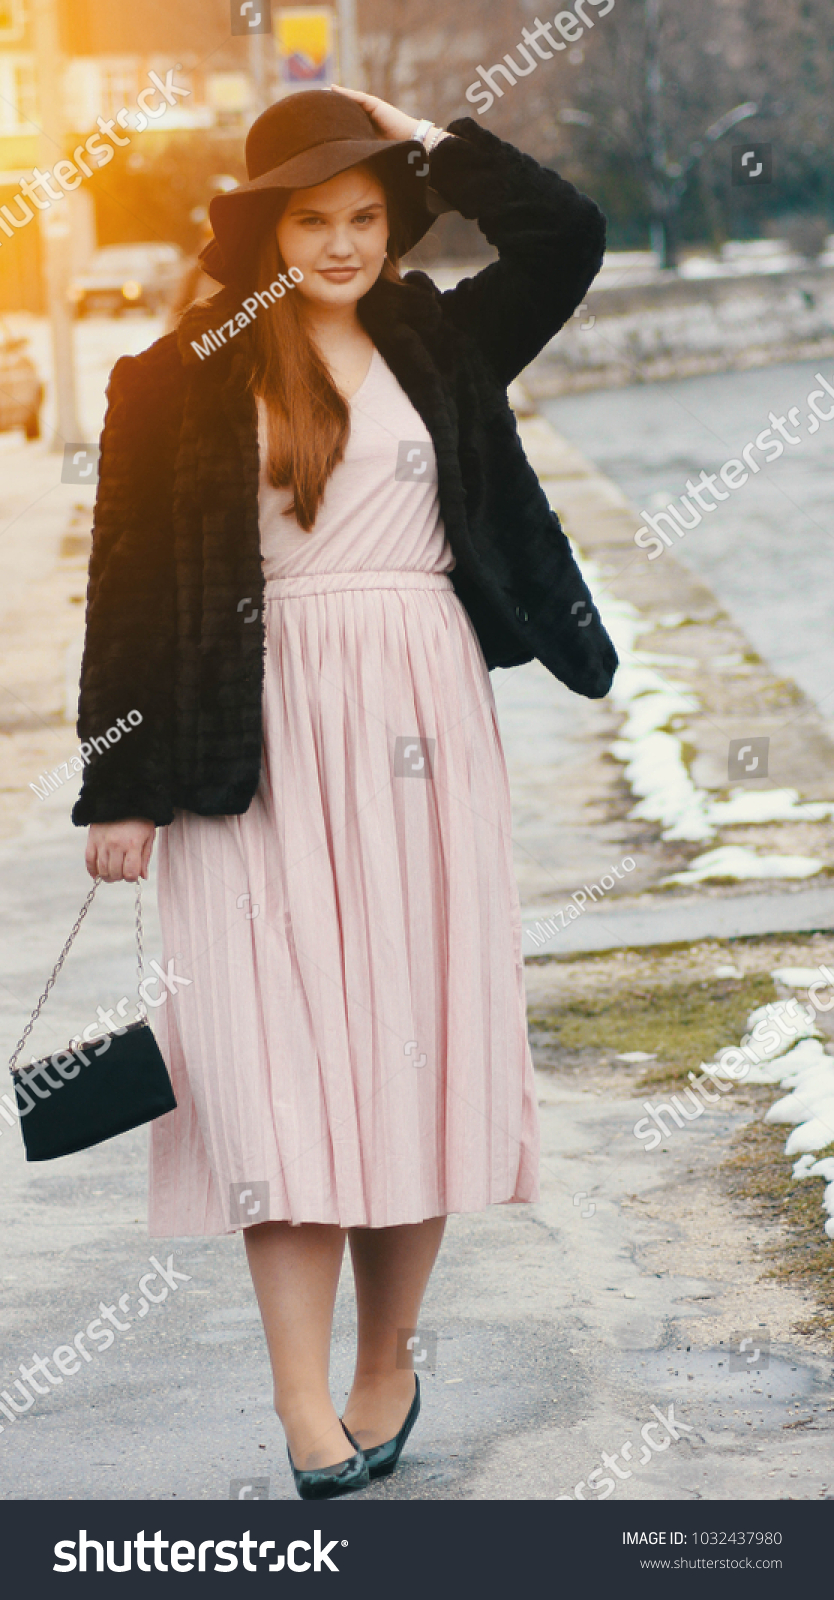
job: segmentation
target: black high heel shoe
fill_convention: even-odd
[[[419,1378],[415,1373],[415,1392],[413,1401],[403,1424],[396,1436],[383,1444],[362,1452],[367,1465],[370,1479],[382,1477],[394,1472],[405,1444],[415,1424],[420,1411],[420,1391]]]
[[[321,1469],[304,1470],[295,1468],[288,1445],[287,1452],[298,1495],[303,1499],[316,1500],[336,1497],[367,1487],[369,1480],[369,1472],[364,1455],[353,1436],[342,1424],[347,1439],[354,1448],[355,1454],[343,1463]]]

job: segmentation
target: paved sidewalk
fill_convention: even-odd
[[[523,918],[524,952],[526,959],[537,956],[573,956],[623,947],[634,948],[698,942],[707,939],[728,939],[759,936],[772,933],[834,931],[834,887],[802,889],[776,895],[757,893],[734,896],[711,896],[703,893],[697,898],[675,898],[669,905],[657,900],[637,906],[616,904],[606,909],[590,909],[574,921],[567,920],[565,903]],[[550,916],[557,931],[537,927]],[[564,927],[558,912],[564,914]]]
[[[632,541],[640,519],[617,487],[538,415],[522,386],[514,389],[522,443],[582,560],[594,562],[593,592],[602,614],[626,603],[642,621],[637,647],[620,649],[622,670],[638,680],[638,693],[662,690],[670,700],[667,726],[681,742],[689,779],[708,805],[742,786],[728,782],[728,751],[732,740],[769,739],[769,776],[745,782],[744,790],[753,797],[775,790],[794,790],[802,801],[834,801],[834,744],[814,702],[759,657],[736,622],[720,608],[708,587],[667,549],[662,560],[650,565]],[[663,907],[681,904],[678,938],[699,937],[696,923],[688,935],[684,920],[695,903],[690,887],[664,885],[698,854],[732,844],[757,854],[813,856],[824,864],[813,891],[824,895],[825,873],[834,870],[834,819],[811,822],[794,816],[779,822],[717,826],[709,840],[685,841],[638,815],[620,760],[612,758],[623,720],[610,699],[589,702],[569,693],[537,662],[505,673],[492,673],[512,787],[516,867],[525,921],[535,923],[541,909],[563,906],[574,891],[597,881],[628,854],[636,865],[605,899],[605,916],[612,915],[620,898],[633,899],[663,885]],[[762,880],[704,886],[702,899],[713,909],[721,899],[745,899],[754,889],[773,906],[773,931],[796,926],[779,903],[796,900],[796,882],[768,878],[766,892]],[[590,911],[571,927],[575,951],[586,946]],[[643,943],[647,934],[635,925],[635,937]],[[760,919],[749,930],[765,931]]]

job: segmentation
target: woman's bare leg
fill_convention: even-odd
[[[423,1296],[441,1244],[446,1218],[437,1216],[418,1224],[384,1228],[357,1228],[348,1230],[356,1289],[358,1322],[357,1360],[353,1384],[344,1414],[345,1423],[360,1445],[369,1449],[392,1438],[402,1425],[414,1394],[413,1370],[396,1367],[398,1330],[417,1326]]]
[[[264,1325],[273,1374],[275,1407],[286,1434],[294,1465],[300,1469],[322,1468],[345,1461],[352,1453],[329,1392],[329,1367],[333,1312],[344,1250],[345,1232],[338,1226],[268,1222],[244,1229],[248,1261]]]

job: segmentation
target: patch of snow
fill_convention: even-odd
[[[805,1070],[819,1066],[831,1059],[825,1055],[823,1044],[815,1039],[807,1039],[798,1044],[788,1055],[776,1053],[752,1068],[745,1081],[757,1083],[777,1083],[786,1088],[793,1088],[798,1084]]]
[[[824,1148],[834,1141],[834,1099],[820,1102],[820,1110],[818,1114],[794,1128],[786,1143],[785,1152],[788,1156],[798,1153],[815,1151]]]
[[[745,1074],[744,1079],[746,1083],[762,1086],[779,1085],[785,1087],[783,1079],[780,1075],[780,1066],[778,1062],[774,1064],[763,1063],[751,1066],[749,1073]],[[733,1077],[731,1073],[715,1072],[719,1076]]]
[[[714,1063],[701,1065],[712,1076],[756,1084],[779,1084],[786,1088],[795,1087],[804,1071],[818,1067],[832,1059],[825,1055],[819,1031],[793,1000],[773,1002],[755,1009],[750,1015],[740,1049],[745,1061],[744,1067],[726,1067],[722,1060],[727,1050],[721,1050]],[[751,1035],[759,1023],[767,1023],[770,1036],[769,1041],[753,1039]]]
[[[718,826],[764,823],[787,820],[820,821],[834,816],[834,805],[822,802],[802,802],[796,789],[754,790],[734,789],[728,801],[713,801],[709,807],[709,819]]]
[[[611,747],[614,758],[626,761],[625,776],[633,792],[641,798],[629,814],[630,818],[662,823],[662,836],[665,840],[708,841],[715,833],[706,816],[705,796],[695,786],[686,769],[680,740],[670,733],[656,731],[639,734],[630,748],[622,738]],[[652,696],[655,705],[660,697]]]
[[[707,796],[694,785],[685,765],[681,740],[667,729],[670,722],[699,711],[699,701],[692,692],[664,677],[654,662],[659,658],[635,653],[638,636],[655,628],[655,621],[643,617],[629,601],[609,595],[605,607],[605,623],[621,659],[611,692],[612,702],[627,715],[611,753],[626,766],[626,778],[639,801],[630,814],[631,818],[660,822],[665,839],[706,840],[715,833],[705,816]],[[579,562],[592,591],[601,576],[596,563],[586,559]],[[662,621],[666,627],[678,626],[687,619],[681,614],[673,614]]]
[[[821,977],[821,968],[787,967],[773,970],[770,975],[777,982],[787,987],[806,989],[817,983],[825,984],[825,979]]]
[[[684,759],[682,740],[671,726],[702,709],[694,691],[663,676],[663,666],[695,668],[694,658],[666,656],[637,650],[637,638],[659,626],[678,627],[690,619],[676,612],[658,620],[643,617],[629,601],[607,593],[604,620],[621,660],[610,694],[613,704],[625,712],[625,722],[610,752],[625,768],[625,776],[639,802],[629,814],[632,819],[659,823],[664,840],[709,841],[722,826],[790,820],[818,821],[834,816],[834,804],[802,801],[793,789],[758,791],[737,788],[726,801],[715,800],[693,782]],[[809,876],[821,868],[822,863],[799,867],[808,857],[752,857],[743,869],[724,874],[736,878],[784,878]],[[604,573],[598,562],[574,552],[591,591],[604,588]],[[669,878],[667,882],[701,881],[691,871],[684,878]]]
[[[819,1069],[816,1077],[803,1076],[802,1081],[790,1093],[773,1104],[765,1115],[765,1122],[798,1125],[819,1113],[820,1106],[830,1105],[834,1115],[834,1064],[829,1057],[830,1065]],[[834,1127],[831,1134],[834,1138]]]
[[[815,1153],[834,1142],[834,1057],[825,1053],[821,1034],[813,1019],[813,1009],[792,997],[755,1008],[748,1017],[747,1030],[731,1057],[742,1056],[742,1063],[732,1066],[722,1064],[732,1052],[723,1049],[713,1064],[701,1066],[707,1075],[760,1084],[778,1083],[786,1092],[769,1107],[764,1120],[770,1124],[793,1124],[784,1148],[786,1157],[799,1157],[792,1166],[792,1178],[799,1181],[815,1176],[825,1178],[826,1186],[821,1207],[827,1214],[825,1234],[834,1241],[834,1156],[815,1161]],[[796,987],[806,988],[821,977],[821,969],[787,968],[774,971],[775,980],[788,980]],[[767,1044],[754,1039],[754,1031],[761,1022],[769,1024]],[[744,1059],[749,1050],[760,1058],[745,1067]],[[789,1028],[794,1038],[785,1038]]]
[[[777,1019],[777,1026],[781,1023],[792,1030],[794,1037],[800,1041],[815,1040],[824,1037],[816,1025],[809,1017],[806,1008],[792,998],[767,1003],[755,1008],[750,1014],[747,1020],[747,1029],[752,1030],[761,1020],[773,1021]],[[784,1054],[790,1047],[790,1039],[784,1047],[773,1051],[772,1054]]]
[[[700,669],[700,663],[695,657],[673,655],[669,653],[657,653],[641,650],[635,653],[635,658],[638,664],[642,664],[650,666],[674,666],[683,668]]]
[[[614,1059],[628,1063],[638,1063],[656,1059],[656,1053],[648,1053],[641,1051],[632,1051],[619,1054]]]
[[[824,869],[826,863],[818,858],[799,856],[775,855],[758,855],[750,848],[739,846],[724,846],[696,857],[684,871],[669,876],[662,882],[687,884],[715,879],[749,880],[764,879],[799,879],[806,878]],[[669,831],[663,837],[695,837],[695,834],[682,834]]]
[[[713,976],[720,979],[740,978],[744,975],[737,967],[730,965],[723,965],[714,969]]]
[[[727,266],[708,258],[690,257],[680,263],[678,270],[679,276],[685,279],[719,278],[727,276]]]
[[[825,1054],[820,1061],[796,1074],[786,1073],[782,1085],[789,1088],[792,1095],[800,1096],[821,1091],[828,1095],[834,1095],[834,1058]]]

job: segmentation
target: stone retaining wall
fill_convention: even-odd
[[[771,364],[834,354],[834,269],[810,267],[802,271],[702,279],[678,279],[589,290],[585,305],[525,373],[525,384],[534,398]]]

